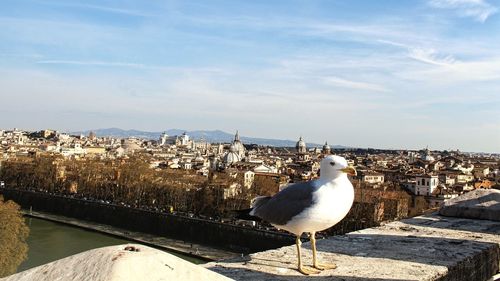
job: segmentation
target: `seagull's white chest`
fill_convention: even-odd
[[[349,185],[345,184],[341,185],[328,184],[320,188],[314,195],[313,201],[316,203],[309,209],[309,215],[312,222],[315,222],[320,225],[324,225],[324,229],[332,226],[341,221],[347,214],[352,206],[354,195],[354,191],[349,182]]]
[[[321,187],[313,193],[313,204],[302,212],[294,217],[285,226],[277,226],[298,235],[304,232],[314,232],[324,230],[336,224],[346,216],[352,205],[354,198],[354,191],[352,186],[347,177],[331,182],[316,182]]]

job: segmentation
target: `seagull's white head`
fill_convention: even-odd
[[[345,158],[335,155],[329,155],[322,160],[320,164],[320,178],[325,179],[334,179],[342,175],[348,174],[352,176],[357,174],[355,169],[351,166],[349,166]]]

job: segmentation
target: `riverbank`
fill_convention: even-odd
[[[26,240],[28,247],[27,258],[17,267],[17,272],[21,272],[45,264],[77,254],[90,250],[103,247],[131,243],[129,240],[122,238],[113,236],[106,234],[69,225],[38,218],[25,216],[25,221],[29,228],[29,235]],[[171,253],[191,262],[201,264],[205,261],[189,256],[173,253]]]
[[[91,222],[58,215],[50,214],[45,212],[24,210],[22,211],[25,216],[38,218],[77,227],[117,237],[140,243],[145,245],[172,252],[195,257],[207,261],[216,261],[235,257],[239,255],[236,253],[220,249],[209,247],[199,244],[186,242],[184,241],[157,236],[141,232],[127,230],[109,225]]]

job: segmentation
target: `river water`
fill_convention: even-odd
[[[85,251],[96,248],[114,245],[130,243],[138,243],[104,234],[62,224],[35,218],[26,217],[26,222],[30,229],[30,234],[27,240],[29,249],[28,253],[28,257],[19,267],[17,271],[18,272],[79,253]],[[197,264],[204,262],[189,256],[185,256],[174,253],[170,253]]]

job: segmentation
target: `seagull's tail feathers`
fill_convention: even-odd
[[[251,205],[253,210],[255,210],[259,208],[261,206],[267,203],[271,198],[270,196],[260,196],[253,199]]]
[[[253,209],[254,208],[250,208],[248,209],[238,210],[234,210],[233,212],[235,215],[235,219],[245,220],[254,221],[260,222],[261,220],[259,217],[255,216],[254,216],[250,214]]]
[[[239,210],[232,211],[236,214],[235,217],[237,219],[248,220],[257,221],[261,221],[262,219],[255,215],[255,210],[266,203],[272,197],[266,196],[260,196],[253,199],[251,204],[251,208],[247,209]]]

